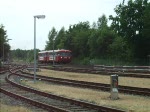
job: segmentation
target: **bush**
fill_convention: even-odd
[[[71,64],[82,65],[89,65],[90,63],[90,58],[86,57],[84,58],[74,58],[71,63]]]
[[[96,59],[91,59],[91,62],[95,65],[102,65],[115,66],[123,66],[127,65],[125,66],[129,65],[127,66],[131,65],[135,65],[135,63],[134,62],[119,60],[121,59],[114,59],[108,58],[104,59],[106,58],[99,58],[101,59],[94,58]]]
[[[89,65],[90,63],[90,58],[89,57],[85,57],[81,62],[82,65]]]
[[[84,57],[86,58],[74,58],[71,63],[73,64],[80,65],[99,65],[114,66],[145,66],[150,65],[150,58],[149,60],[147,59],[148,60],[141,59],[137,59],[129,60],[127,61],[123,59],[113,58],[95,58],[91,59],[88,57]]]
[[[0,60],[0,67],[2,67],[2,64]]]

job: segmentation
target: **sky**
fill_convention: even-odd
[[[2,24],[5,28],[3,29],[7,30],[8,39],[13,39],[8,42],[11,46],[11,50],[18,49],[27,50],[34,49],[34,16],[39,15],[46,15],[45,19],[36,19],[36,48],[43,50],[45,49],[46,41],[48,41],[48,34],[52,27],[55,27],[58,32],[63,26],[64,26],[66,30],[68,29],[70,25],[78,24],[80,22],[90,21],[91,26],[93,22],[97,22],[98,18],[105,14],[107,18],[111,15],[116,15],[115,11],[114,13],[114,8],[121,3],[122,3],[123,0],[0,0],[0,24]]]

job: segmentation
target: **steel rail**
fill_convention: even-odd
[[[54,110],[60,112],[69,112],[69,111],[61,109],[57,107],[51,106],[40,102],[26,97],[18,95],[19,94],[15,94],[11,92],[4,89],[0,88],[0,91],[5,94],[11,97],[21,100],[25,101],[37,107],[43,108],[44,109],[50,111]]]
[[[100,111],[105,112],[126,112],[123,110],[117,109],[109,107],[101,106],[85,102],[72,99],[64,97],[58,96],[44,92],[39,91],[35,89],[27,87],[28,86],[23,86],[12,81],[7,79],[7,81],[13,85],[18,86],[16,87],[23,88],[25,90],[27,90],[37,94],[42,95],[48,97],[52,97],[56,99],[60,99],[61,100],[70,102],[72,104],[80,105],[84,107],[91,108],[98,110],[98,112]]]
[[[14,98],[17,99],[24,101],[34,106],[42,108],[42,109],[54,112],[54,111],[57,112],[70,112],[66,110],[58,107],[56,107],[52,105],[48,105],[44,103],[34,100],[30,98],[25,97],[18,94],[16,94],[10,91],[3,89],[4,87],[8,86],[7,88],[11,87],[10,86],[9,87],[7,83],[2,84],[4,83],[2,82],[1,81],[0,92],[5,94],[6,94],[6,95]],[[5,77],[5,80],[9,82],[9,80],[11,84],[12,83],[8,78],[13,74],[23,68],[24,67],[19,67],[15,68],[14,68],[10,70],[8,70],[12,73],[6,76],[8,77]],[[16,69],[20,69],[18,70]]]
[[[99,111],[104,112],[126,112],[123,110],[118,109],[102,106],[97,105],[89,103],[88,103],[81,101],[71,99],[63,97],[58,96],[43,92],[36,90],[35,89],[24,86],[23,86],[12,81],[8,79],[11,75],[10,74],[7,78],[7,82],[8,80],[11,84],[16,86],[27,90],[31,90],[33,92],[37,94],[43,95],[47,97],[55,97],[56,99],[60,99],[61,100],[71,102],[71,104],[79,105],[84,107],[91,108],[95,109],[99,112]],[[40,106],[40,104],[36,104],[35,101],[33,104],[36,106]],[[6,93],[8,92],[1,90]],[[62,111],[57,111],[60,112],[64,112]],[[14,72],[13,74],[15,74]],[[21,98],[20,96],[19,98]],[[43,104],[42,105],[43,107]]]
[[[120,69],[110,68],[112,69],[108,68],[102,68],[98,69],[90,68],[84,68],[68,67],[62,67],[64,66],[58,67],[60,66],[56,67],[53,67],[49,68],[51,67],[47,67],[43,66],[45,67],[40,66],[39,68],[48,69],[60,71],[73,72],[84,73],[99,74],[104,75],[108,75],[117,74],[122,77],[130,77],[145,78],[150,78],[150,68],[148,69],[145,70],[147,71],[143,70],[133,69],[134,70],[126,69],[122,69],[118,70]]]
[[[4,74],[4,73],[8,72],[8,68],[0,68],[0,74]]]
[[[84,87],[84,88],[97,89],[106,91],[110,91],[110,84],[97,83],[91,82],[81,81],[66,79],[59,78],[49,77],[45,76],[37,75],[37,79],[39,79],[50,82],[61,84],[73,86]],[[150,96],[150,88],[141,88],[137,87],[123,86],[119,85],[118,88],[119,92],[124,93],[139,95]],[[28,78],[33,78],[33,74],[28,73],[24,72],[21,73],[29,74],[29,76],[19,74],[15,74],[21,76]]]

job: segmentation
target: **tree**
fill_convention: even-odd
[[[89,47],[90,57],[96,57],[98,53],[98,50],[97,49],[99,45],[98,45],[97,41],[99,34],[98,30],[96,30],[95,28],[93,29],[92,30],[88,40],[88,43],[87,43]]]
[[[34,60],[34,50],[25,50],[17,49],[15,50],[11,50],[11,56],[13,59],[14,60],[23,60],[27,62],[30,62]],[[38,52],[41,50],[37,49],[35,50],[37,51],[36,56],[37,58],[35,59],[38,59]]]
[[[146,8],[144,12],[143,20],[144,22],[144,26],[142,32],[142,34],[141,34],[143,38],[142,39],[141,41],[143,42],[139,42],[143,45],[140,45],[140,48],[142,52],[143,56],[147,56],[150,55],[150,34],[149,36],[150,28],[150,3],[149,3]]]
[[[141,58],[146,57],[146,55],[148,51],[145,51],[145,49],[144,44],[145,40],[142,34],[143,34],[143,29],[145,29],[144,20],[144,18],[143,18],[146,13],[145,10],[146,10],[149,3],[148,4],[148,0],[138,0],[132,1],[134,0],[129,0],[127,5],[124,5],[124,3],[119,5],[115,8],[115,11],[117,15],[116,17],[110,16],[110,20],[112,20],[112,24],[111,25],[112,29],[116,32],[122,37],[124,38],[124,41],[126,41],[132,51],[132,55],[137,58]],[[140,32],[138,33],[140,34],[136,34],[136,31]],[[145,19],[147,18],[146,16]],[[148,22],[149,24],[149,21]]]
[[[6,54],[8,54],[10,50],[10,46],[7,42],[7,32],[8,31],[4,30],[4,26],[2,25],[0,25],[0,50],[1,54],[0,52],[0,58],[2,58],[3,56],[3,49],[5,51],[4,54],[5,58],[4,56],[4,60],[6,59],[8,55]]]
[[[87,44],[90,33],[90,26],[88,21],[86,22],[80,22],[77,24],[70,26],[68,31],[66,31],[66,43],[65,41],[66,48],[68,48],[73,51],[73,55],[76,57],[77,57],[81,56],[79,57],[89,56],[89,49],[88,44]]]
[[[100,17],[99,17],[97,22],[98,28],[102,30],[103,29],[108,28],[107,23],[107,19],[105,15],[104,14]]]
[[[55,48],[58,49],[67,49],[65,47],[66,35],[65,28],[63,26],[58,33],[56,38],[55,41]]]
[[[105,57],[105,58],[109,56],[109,46],[112,44],[115,37],[116,36],[114,32],[108,27],[107,23],[107,19],[105,15],[102,15],[102,16],[98,18],[97,25],[94,26],[98,26],[98,28],[92,27],[94,28],[90,31],[92,32],[89,38],[88,43],[90,51],[90,56],[93,57]]]
[[[48,36],[48,41],[46,41],[45,51],[46,50],[54,49],[53,48],[54,40],[56,37],[57,33],[55,28],[53,27],[49,33]]]
[[[121,37],[117,36],[114,38],[114,42],[113,40],[112,44],[109,45],[109,47],[110,57],[114,59],[118,59],[122,60],[127,61],[131,58],[131,54],[132,54],[126,41],[123,41],[125,40]]]

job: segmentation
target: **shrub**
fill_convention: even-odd
[[[2,67],[2,64],[0,60],[0,67]]]

